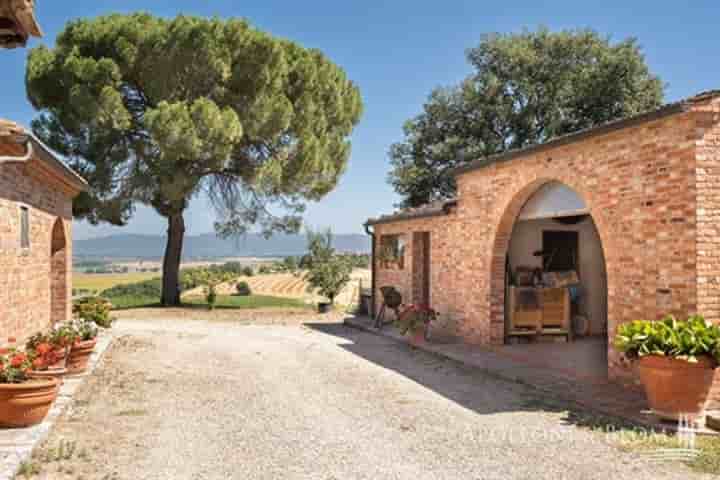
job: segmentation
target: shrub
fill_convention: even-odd
[[[325,232],[317,232],[308,231],[309,260],[308,270],[305,278],[309,284],[309,290],[315,289],[322,295],[326,297],[333,303],[336,297],[350,280],[350,276],[352,272],[352,266],[344,256],[337,254],[332,246],[332,233],[329,229]]]
[[[100,297],[87,297],[76,301],[73,303],[73,313],[86,322],[93,322],[97,325],[104,328],[110,328],[114,319],[109,315],[112,308],[112,303],[107,299]]]
[[[244,281],[240,281],[242,282],[237,283],[236,288],[237,294],[240,296],[249,296],[252,294],[251,289],[248,283]]]
[[[254,271],[252,267],[248,266],[247,266],[243,268],[242,273],[243,275],[247,277],[251,277],[254,275]]]
[[[216,285],[212,284],[205,287],[206,296],[206,300],[208,304],[209,309],[214,310],[217,299]]]
[[[162,289],[161,280],[160,278],[154,278],[152,279],[129,284],[117,285],[103,291],[102,293],[103,297],[109,298],[127,296],[152,297],[160,298]]]
[[[696,357],[702,355],[710,355],[720,362],[720,327],[705,321],[702,316],[697,315],[689,317],[686,321],[680,321],[672,316],[667,316],[659,321],[651,321],[639,320],[619,325],[614,344],[616,348],[631,358],[635,358],[650,355],[659,355],[685,359],[691,362],[697,362]]]

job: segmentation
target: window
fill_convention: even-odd
[[[382,235],[380,241],[380,246],[379,259],[383,267],[388,268],[395,267],[399,269],[404,269],[405,239],[400,235]]]
[[[29,211],[28,207],[20,207],[20,211],[21,215],[20,220],[20,245],[22,249],[26,249],[30,248],[30,238]]]
[[[548,272],[556,272],[563,271],[578,270],[578,258],[579,236],[578,231],[543,231],[543,260],[544,270]]]

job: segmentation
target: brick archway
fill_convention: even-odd
[[[50,276],[51,314],[51,323],[61,322],[67,320],[68,310],[68,286],[67,275],[68,271],[67,240],[63,219],[57,218],[53,227],[51,241],[50,261],[51,269]]]
[[[489,305],[491,334],[492,339],[504,339],[505,317],[505,277],[506,259],[514,226],[523,207],[532,196],[544,185],[551,182],[559,182],[574,190],[583,200],[588,207],[600,240],[600,246],[604,257],[607,286],[607,311],[608,319],[607,328],[609,337],[613,334],[615,327],[613,316],[614,307],[612,294],[615,290],[614,276],[608,256],[609,251],[608,247],[611,240],[610,232],[604,216],[593,203],[592,195],[584,189],[582,185],[564,176],[534,178],[524,184],[513,189],[501,211],[499,222],[495,229],[495,236],[491,248]]]

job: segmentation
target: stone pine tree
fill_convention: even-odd
[[[105,222],[124,226],[138,204],[148,205],[168,220],[168,233],[163,268],[162,304],[180,304],[178,280],[185,226],[183,214],[192,198],[205,193],[217,209],[216,231],[225,236],[241,234],[254,227],[266,234],[298,231],[305,202],[318,200],[332,190],[345,169],[350,152],[350,136],[361,115],[362,103],[358,88],[322,52],[258,31],[242,19],[209,19],[181,16],[170,20],[145,14],[113,15],[70,22],[58,36],[55,48],[38,47],[30,53],[26,75],[28,97],[40,114],[31,124],[36,135],[66,158],[72,167],[89,181],[92,189],[76,201],[73,214],[94,224]]]
[[[433,200],[451,197],[455,194],[455,185],[449,170],[468,161],[543,142],[551,138],[652,109],[660,105],[663,98],[663,83],[649,71],[640,48],[633,38],[613,44],[609,39],[589,30],[552,32],[544,28],[534,32],[526,31],[519,34],[496,34],[485,36],[477,47],[469,50],[466,55],[475,72],[458,85],[439,88],[433,91],[420,114],[406,123],[404,140],[392,146],[390,152],[392,167],[389,180],[402,199],[402,206],[417,206]]]

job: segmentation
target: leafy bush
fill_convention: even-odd
[[[249,296],[252,294],[251,289],[248,283],[244,281],[240,281],[236,286],[236,290],[238,295],[241,296]]]
[[[112,308],[112,303],[107,299],[100,297],[87,297],[78,300],[73,303],[73,313],[86,322],[93,322],[97,325],[104,328],[110,328],[114,319],[109,315]]]
[[[248,266],[244,268],[243,267],[242,274],[247,277],[251,277],[254,276],[254,271],[252,267]]]
[[[111,299],[115,297],[139,296],[144,297],[155,297],[159,299],[161,296],[162,287],[160,278],[154,278],[152,279],[129,284],[117,285],[103,291],[102,296]]]
[[[647,355],[656,355],[669,356],[696,362],[699,355],[710,355],[720,362],[720,327],[705,321],[702,316],[697,315],[689,317],[686,321],[680,321],[672,316],[667,316],[659,321],[651,321],[639,320],[619,325],[614,344],[616,348],[631,358],[641,357]]]
[[[210,310],[213,310],[217,301],[217,296],[216,287],[213,283],[205,287],[206,301]]]
[[[333,303],[336,297],[350,280],[350,276],[352,272],[352,266],[344,256],[336,254],[332,244],[332,233],[329,229],[325,232],[317,232],[308,231],[308,270],[305,278],[309,284],[308,290],[317,289],[320,294],[326,297]]]

